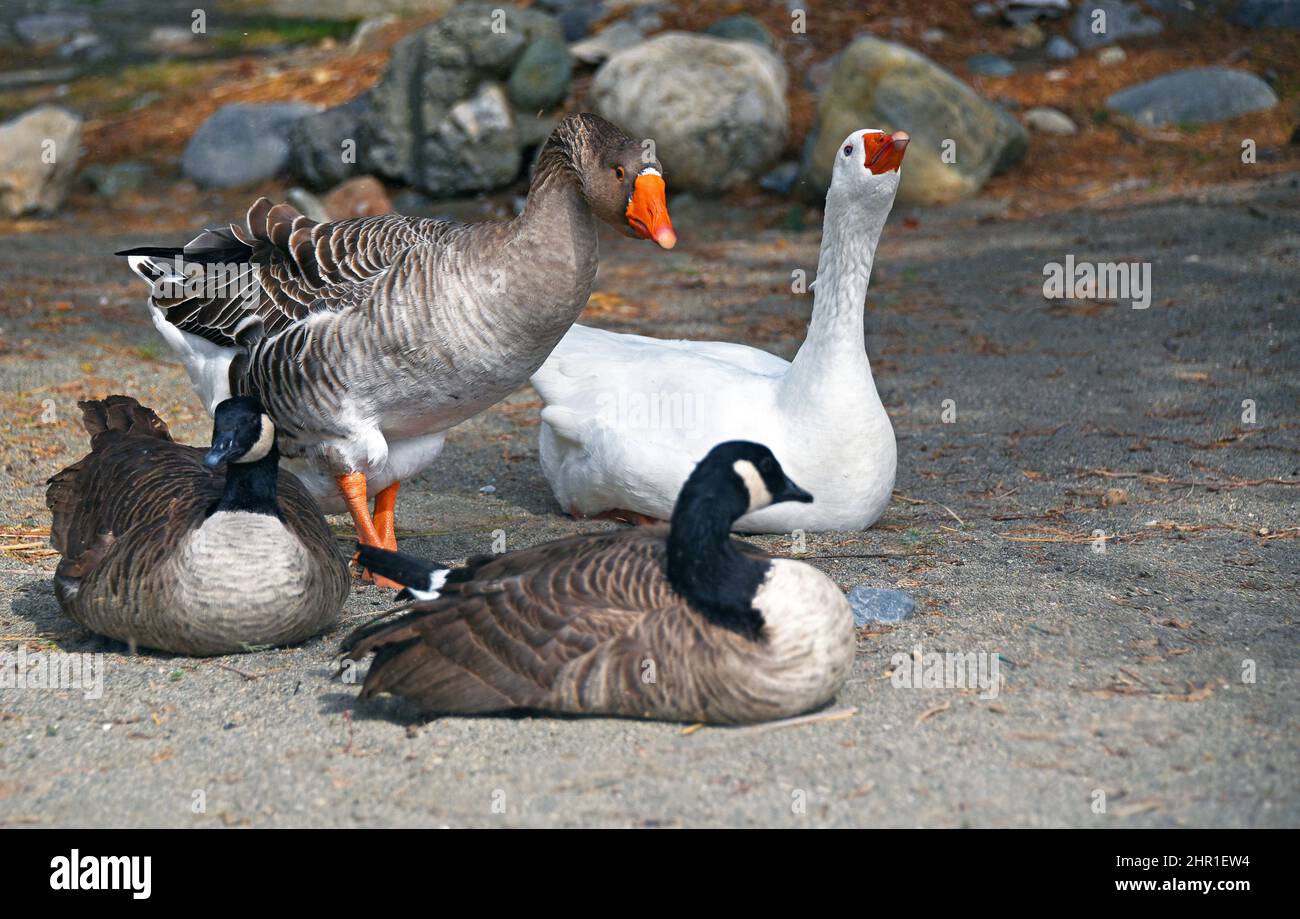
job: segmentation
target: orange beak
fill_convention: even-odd
[[[626,211],[627,222],[638,237],[652,239],[664,249],[671,249],[676,245],[677,238],[666,207],[665,184],[661,175],[646,173],[636,177],[632,198]]]
[[[865,154],[865,166],[874,174],[879,175],[889,171],[897,170],[901,164],[910,138],[906,132],[898,131],[891,134],[864,134],[863,139]]]

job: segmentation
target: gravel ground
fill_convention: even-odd
[[[1247,826],[1300,824],[1297,741],[1298,440],[1296,291],[1300,288],[1297,176],[1162,203],[1079,210],[1014,223],[990,217],[988,204],[898,215],[885,234],[868,308],[868,347],[899,438],[898,494],[882,522],[867,532],[809,536],[804,554],[843,585],[899,586],[918,600],[912,620],[863,630],[852,679],[819,720],[754,729],[699,728],[608,719],[492,718],[423,720],[394,699],[357,705],[354,687],[332,680],[334,648],[346,631],[386,608],[388,593],[358,584],[337,630],[297,648],[206,660],[137,654],[83,632],[61,615],[48,583],[55,561],[9,547],[0,563],[2,649],[104,652],[102,698],[74,690],[0,689],[0,825],[896,826]],[[57,232],[11,236],[0,247],[3,522],[8,534],[46,525],[42,482],[83,450],[74,399],[123,390],[158,408],[181,437],[201,443],[209,429],[179,370],[156,339],[130,274],[106,253],[160,236],[86,227],[68,218]],[[682,245],[670,254],[610,237],[590,321],[620,329],[747,341],[793,355],[811,303],[788,293],[791,270],[815,268],[818,232],[762,229],[774,216],[674,201]],[[604,524],[577,524],[559,515],[536,463],[536,398],[529,388],[454,432],[438,466],[403,489],[398,532],[404,549],[451,561],[488,549],[496,529],[515,547]],[[1155,293],[1149,310],[1105,301],[1046,301],[1041,294],[1043,266],[1070,253],[1080,260],[1150,262]],[[895,688],[890,658],[923,650],[1001,654],[1001,690],[994,699],[969,690]],[[768,537],[757,542],[790,553],[790,540]],[[1255,400],[1256,422],[1242,421],[1244,399]]]

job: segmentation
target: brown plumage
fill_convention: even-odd
[[[287,472],[275,479],[275,457],[268,458],[269,495],[224,507],[231,490],[225,472],[205,466],[205,450],[175,443],[161,418],[128,396],[111,396],[102,401],[80,402],[92,452],[50,478],[46,498],[52,514],[51,544],[64,556],[55,573],[55,592],[66,614],[88,629],[131,644],[194,655],[218,654],[301,641],[333,623],[351,586],[346,563],[314,500]],[[259,468],[250,461],[235,472],[256,478]]]
[[[427,712],[472,714],[522,709],[724,723],[753,722],[796,714],[827,702],[846,677],[855,646],[847,601],[828,577],[806,564],[772,557],[727,535],[728,518],[763,502],[735,484],[729,462],[709,465],[707,457],[685,488],[672,524],[577,536],[502,555],[479,558],[449,575],[437,599],[415,602],[397,619],[361,628],[344,642],[344,657],[355,662],[375,653],[361,696],[391,693],[405,697]],[[420,564],[411,558],[365,549],[362,561],[391,578]],[[674,551],[692,556],[682,563],[699,566],[699,574],[679,570],[669,560]],[[768,490],[780,501],[782,476]]]

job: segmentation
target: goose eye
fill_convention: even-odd
[[[616,166],[614,170],[615,172],[616,178],[620,181],[624,180],[625,176],[625,169],[621,166]]]
[[[853,151],[853,147],[850,143],[850,145],[846,145],[843,149],[843,156],[847,157],[851,156]]]

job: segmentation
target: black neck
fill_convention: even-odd
[[[713,623],[754,639],[758,638],[764,624],[762,616],[753,606],[753,599],[768,570],[768,562],[743,556],[732,543],[730,527],[748,508],[737,509],[735,497],[701,487],[699,482],[688,481],[674,509],[668,541],[667,573],[670,584],[691,606]]]
[[[248,463],[226,462],[225,482],[223,494],[210,510],[209,514],[223,511],[236,511],[274,515],[280,514],[277,498],[278,465],[279,459],[278,449],[274,445],[263,459]]]

